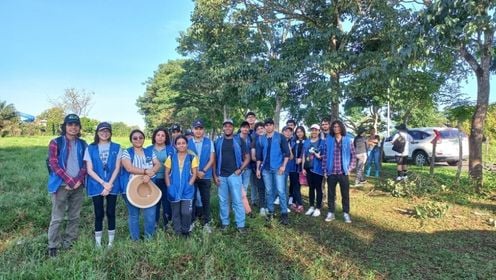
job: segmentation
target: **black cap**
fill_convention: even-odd
[[[191,129],[187,129],[184,134],[186,136],[193,136],[193,133]]]
[[[112,128],[110,124],[107,122],[102,122],[100,123],[99,123],[96,129],[97,132],[104,129],[108,129],[111,133],[112,132]]]
[[[274,120],[271,118],[267,118],[266,120],[265,118],[264,125],[270,124],[274,124]]]
[[[250,124],[246,121],[243,121],[240,125],[240,127],[243,127],[248,126],[249,128]]]
[[[191,126],[194,128],[200,127],[203,128],[204,126],[204,124],[202,120],[201,119],[197,119],[193,121]]]
[[[246,112],[245,118],[249,117],[250,116],[255,116],[256,117],[255,113],[251,111],[250,110],[247,114]]]
[[[171,131],[181,131],[181,129],[179,125],[180,124],[173,124],[171,128]]]
[[[78,115],[74,114],[68,114],[64,119],[64,124],[66,124],[75,123],[80,125],[80,119]]]
[[[288,129],[292,131],[293,131],[293,128],[289,126],[284,126],[286,127],[283,127],[282,131],[288,130]]]

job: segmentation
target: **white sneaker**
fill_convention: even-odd
[[[279,197],[277,197],[274,202],[275,205],[279,205],[280,203]]]
[[[328,212],[328,213],[325,219],[326,222],[330,222],[334,220],[335,220],[335,214],[331,212]]]
[[[291,213],[291,211],[289,207],[287,209],[287,213]]]
[[[402,180],[407,180],[408,178],[408,176],[404,176],[403,175]]]
[[[305,215],[309,216],[312,215],[315,210],[315,209],[313,206],[309,208],[305,214]]]
[[[396,181],[400,181],[404,178],[402,176],[398,176],[396,179]]]
[[[260,208],[260,212],[259,215],[263,217],[265,217],[267,214],[267,212],[265,208]]]
[[[288,201],[288,205],[294,204],[293,203],[293,197],[289,197]]]
[[[344,213],[343,215],[345,224],[346,223],[350,223],[352,222],[351,219],[350,215],[347,213]]]
[[[312,217],[317,217],[321,215],[320,209],[315,209],[315,210],[312,215]]]

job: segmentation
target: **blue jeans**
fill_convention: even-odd
[[[242,174],[241,173],[243,187],[246,193],[248,193],[248,188],[251,184],[250,183],[252,170],[248,168],[244,170]]]
[[[366,176],[370,176],[372,166],[372,162],[374,164],[375,168],[375,177],[379,177],[380,171],[380,150],[379,148],[375,148],[368,152],[368,155],[365,169],[366,171]]]
[[[284,214],[288,214],[288,209],[286,193],[286,174],[279,175],[277,170],[271,171],[273,170],[268,170],[264,169],[262,172],[263,179],[265,186],[267,202],[267,206],[269,213],[274,214],[274,201],[277,193],[279,197],[280,201],[281,213]]]
[[[238,228],[245,228],[245,212],[242,201],[242,179],[241,175],[232,174],[228,177],[220,177],[220,185],[218,191],[219,202],[220,210],[220,217],[222,225],[229,225],[229,198],[231,199],[232,205],[234,212],[236,224]]]
[[[129,229],[131,240],[139,240],[140,235],[139,218],[141,208],[138,208],[132,205],[128,200],[126,194],[123,194],[123,197],[126,203],[128,210],[128,219]],[[156,211],[156,205],[148,208],[143,209],[144,223],[144,230],[145,238],[150,238],[154,235],[155,231],[155,227],[156,219],[155,221]]]

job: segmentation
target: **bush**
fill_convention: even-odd
[[[441,218],[445,216],[449,208],[449,205],[445,203],[437,202],[429,202],[422,204],[418,205],[414,207],[415,212],[414,217],[421,219],[434,218]]]

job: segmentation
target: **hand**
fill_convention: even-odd
[[[201,170],[200,169],[197,173],[197,178],[199,179],[203,179],[205,176],[205,172],[204,172]]]
[[[143,178],[143,183],[148,183],[150,180],[150,176],[146,175],[144,175]]]
[[[297,164],[301,164],[302,160],[301,158],[297,158],[296,162]]]
[[[103,185],[104,189],[109,191],[110,192],[113,186],[113,185],[108,182],[104,182]]]
[[[285,166],[281,166],[278,170],[278,175],[283,175],[285,171]]]
[[[234,173],[235,174],[238,176],[241,174],[241,170],[240,169],[236,169]]]
[[[256,173],[256,177],[259,179],[261,179],[261,174],[260,170],[257,170]]]
[[[79,189],[78,188],[82,185],[81,181],[79,181],[74,185],[73,190]]]
[[[65,190],[73,190],[67,185],[64,186]]]
[[[302,172],[304,176],[307,176],[307,173],[305,169],[303,169]]]
[[[102,196],[106,196],[109,195],[110,191],[111,190],[104,189],[101,194]]]
[[[215,177],[214,179],[214,183],[218,186],[220,186],[220,178],[219,177]]]
[[[153,177],[155,175],[155,171],[152,169],[146,169],[146,175],[150,176],[148,177]]]

